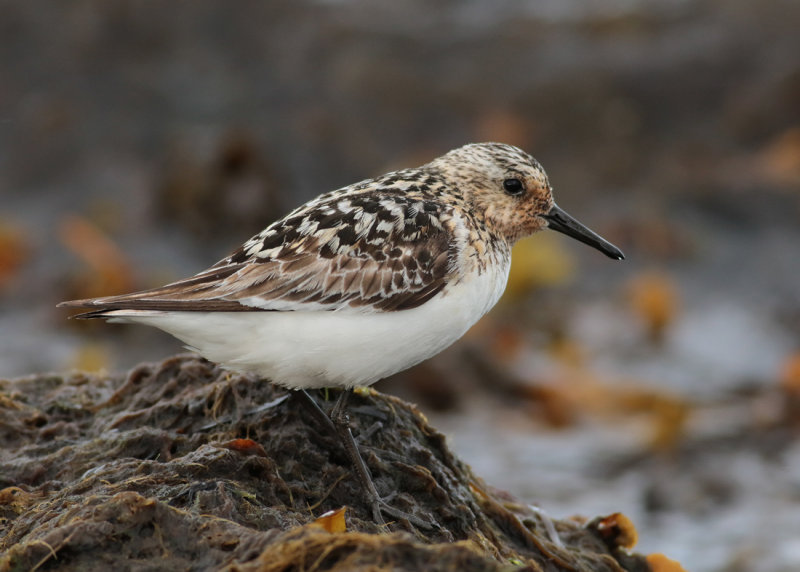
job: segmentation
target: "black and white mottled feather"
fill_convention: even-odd
[[[516,147],[495,143],[465,145],[418,168],[397,171],[321,195],[268,226],[225,259],[197,275],[156,289],[116,296],[66,302],[61,305],[91,310],[77,317],[97,317],[148,324],[171,333],[208,358],[235,370],[256,372],[290,388],[365,385],[422,361],[450,345],[497,302],[505,287],[510,263],[510,248],[517,239],[552,225],[554,205],[548,180],[541,166],[529,155]],[[504,183],[512,178],[521,182],[521,192],[509,192]],[[575,236],[585,242],[600,238],[586,229],[590,237]]]

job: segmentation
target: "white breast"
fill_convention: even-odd
[[[510,263],[506,257],[501,264],[489,265],[484,272],[467,275],[458,283],[449,285],[436,296],[417,308],[393,312],[368,313],[349,311],[164,312],[119,311],[112,314],[113,319],[141,323],[157,327],[175,336],[208,359],[235,371],[252,372],[290,388],[337,386],[349,387],[367,385],[418,363],[440,352],[458,339],[500,299],[506,285]]]

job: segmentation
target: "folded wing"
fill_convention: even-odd
[[[414,308],[424,303],[443,289],[452,271],[455,254],[452,211],[433,200],[413,199],[398,193],[377,197],[373,194],[323,197],[291,213],[248,241],[239,249],[212,267],[192,277],[158,288],[124,295],[66,302],[60,306],[88,308],[94,310],[76,317],[102,317],[113,311],[118,316],[121,310],[144,311],[293,311],[312,310],[382,312]]]

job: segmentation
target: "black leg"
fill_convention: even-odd
[[[366,494],[373,513],[374,520],[380,525],[386,525],[381,515],[381,500],[373,481],[369,470],[361,456],[349,425],[349,417],[346,411],[347,402],[352,390],[342,390],[331,411],[330,418],[353,466],[358,474],[359,479]]]
[[[333,423],[328,415],[319,405],[316,400],[307,393],[307,391],[301,389],[294,392],[294,394],[301,397],[301,402],[314,417],[324,426],[333,433],[337,433],[336,427]]]
[[[347,399],[351,390],[343,390],[336,402],[330,416],[325,413],[314,398],[309,395],[305,390],[299,390],[298,394],[302,396],[307,407],[322,425],[339,437],[350,460],[357,473],[363,489],[367,496],[367,500],[372,509],[374,521],[383,527],[385,523],[382,517],[380,507],[380,499],[368,469],[361,457],[349,426],[349,419],[345,410]]]
[[[368,468],[360,454],[349,425],[349,418],[346,411],[348,398],[353,390],[342,390],[333,407],[329,417],[322,409],[316,401],[304,390],[298,390],[309,410],[325,427],[337,434],[357,474],[372,511],[375,522],[383,527],[385,524],[382,513],[398,519],[404,519],[420,528],[427,529],[433,528],[432,524],[392,507],[380,498]]]

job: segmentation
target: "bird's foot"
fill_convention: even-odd
[[[404,520],[417,527],[426,530],[436,528],[436,524],[393,507],[385,500],[381,498],[375,486],[368,468],[361,456],[349,425],[349,417],[346,410],[350,390],[344,390],[337,399],[329,415],[325,413],[316,401],[307,393],[302,390],[298,392],[309,409],[324,426],[338,435],[355,471],[366,497],[367,504],[371,507],[373,519],[379,526],[387,526],[383,514],[395,520]]]

